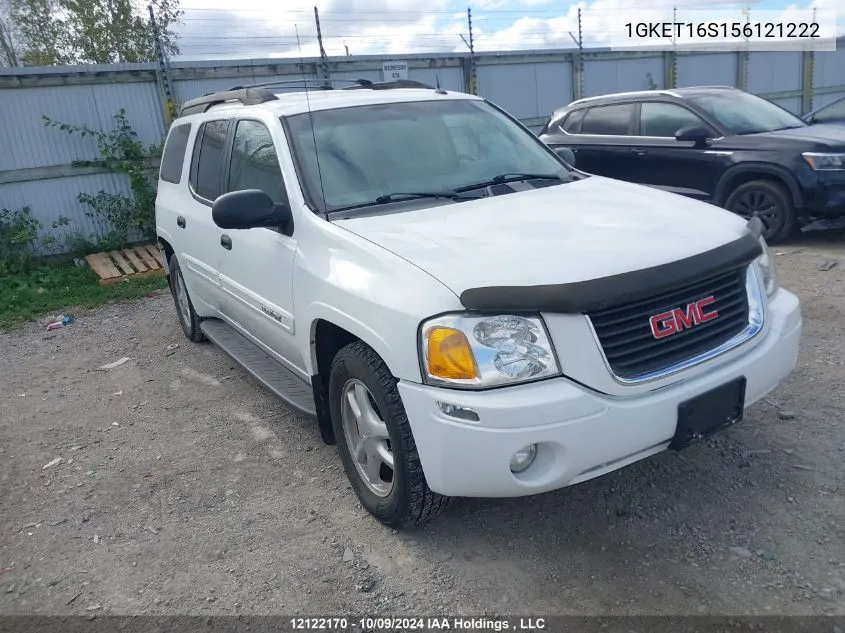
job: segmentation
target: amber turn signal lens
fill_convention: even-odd
[[[471,380],[479,377],[479,371],[469,343],[463,332],[452,328],[438,326],[430,329],[426,334],[428,367],[428,371],[431,376],[437,378],[455,380]]]

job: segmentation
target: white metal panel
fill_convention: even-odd
[[[802,88],[803,57],[801,51],[792,51],[782,52],[768,51],[766,52],[751,52],[748,61],[748,91],[756,94],[797,90]]]
[[[436,86],[439,80],[440,87],[447,91],[466,92],[467,89],[462,68],[456,67],[443,67],[441,68],[409,69],[409,79],[422,82],[432,86]]]
[[[782,107],[799,116],[802,114],[801,97],[791,97],[789,98],[771,99],[772,102]]]
[[[738,58],[736,53],[728,53],[708,54],[703,53],[695,55],[682,55],[677,58],[677,87],[684,87],[702,85],[722,85],[735,86],[737,79]]]
[[[112,193],[130,194],[128,181],[125,177],[112,174],[97,174],[93,175],[78,176],[0,185],[0,199],[2,205],[11,204],[13,208],[30,207],[33,216],[41,222],[44,232],[52,234],[58,238],[78,234],[88,239],[107,229],[101,218],[88,216],[93,211],[89,206],[79,202],[77,197],[79,193],[87,193],[93,195],[102,190]],[[52,229],[53,223],[58,221],[63,216],[70,220],[68,225],[57,230]]]
[[[613,60],[587,60],[584,65],[584,96],[587,97],[615,93],[650,89],[649,76],[658,88],[665,88],[663,56]]]
[[[842,85],[845,81],[845,73],[842,72],[845,67],[845,47],[843,47],[843,42],[837,42],[837,51],[816,52],[814,55],[814,66],[813,81],[814,87],[820,87]]]
[[[813,109],[819,108],[829,104],[840,98],[845,97],[845,91],[841,92],[835,93],[829,93],[815,96],[813,99]]]
[[[536,64],[537,87],[537,117],[549,117],[554,110],[568,104],[573,100],[572,85],[572,66],[570,62]]]
[[[107,84],[61,86],[2,90],[0,100],[3,104],[3,114],[0,118],[0,136],[3,140],[3,150],[0,154],[0,170],[6,170],[69,164],[76,160],[90,160],[98,158],[95,141],[89,136],[83,137],[78,134],[69,134],[54,127],[45,127],[41,117],[45,115],[58,122],[105,131],[113,130],[116,124],[113,118],[121,108],[126,110],[129,123],[140,139],[147,144],[161,142],[164,130],[162,110],[155,83],[111,83]]]
[[[542,62],[534,64],[480,64],[477,69],[479,94],[500,106],[518,118],[531,118],[549,115],[550,110],[563,104],[571,96],[571,68],[568,62]]]
[[[55,120],[88,127],[99,127],[99,121],[94,104],[94,92],[99,86],[84,85],[3,90],[0,97],[4,112],[0,119],[0,136],[3,140],[3,150],[0,154],[0,170],[8,170],[70,163],[74,160],[93,159],[97,156],[96,146],[92,137],[83,138],[76,134],[70,135],[55,128],[45,127],[41,116],[46,115]]]

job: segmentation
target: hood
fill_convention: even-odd
[[[459,296],[466,289],[484,286],[528,286],[585,281],[665,264],[710,250],[740,238],[746,230],[746,221],[713,205],[647,187],[594,176],[572,183],[480,199],[375,216],[338,220],[336,224],[398,255],[437,278]]]
[[[791,146],[795,146],[800,149],[799,145],[811,146],[815,147],[806,147],[806,151],[818,148],[826,148],[845,152],[845,127],[840,125],[820,124],[762,133],[729,137],[735,143],[740,143],[744,140],[749,143],[755,143],[758,139],[767,141],[767,145],[773,141],[780,141]]]

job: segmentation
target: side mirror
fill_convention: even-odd
[[[554,152],[565,162],[571,167],[575,167],[576,160],[574,152],[570,149],[566,147],[558,147],[554,148]]]
[[[708,137],[708,132],[705,128],[698,126],[692,126],[679,129],[676,133],[675,138],[678,141],[689,141],[694,142],[696,146],[701,146],[705,144]]]
[[[212,207],[212,219],[217,226],[224,229],[241,229],[260,228],[287,229],[292,220],[291,208],[284,204],[275,204],[268,194],[260,190],[251,189],[226,193],[216,199]]]

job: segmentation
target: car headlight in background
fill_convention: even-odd
[[[426,382],[435,384],[481,388],[527,382],[558,375],[560,368],[541,318],[510,315],[478,316],[462,315],[447,315],[426,321],[421,329],[421,348]]]
[[[761,274],[762,280],[767,296],[771,296],[779,289],[779,283],[772,254],[764,238],[760,237],[760,242],[762,249],[762,253],[757,260],[758,267]]]
[[[845,154],[825,153],[817,153],[807,152],[802,155],[811,168],[818,171],[837,170],[841,170],[845,169]]]

